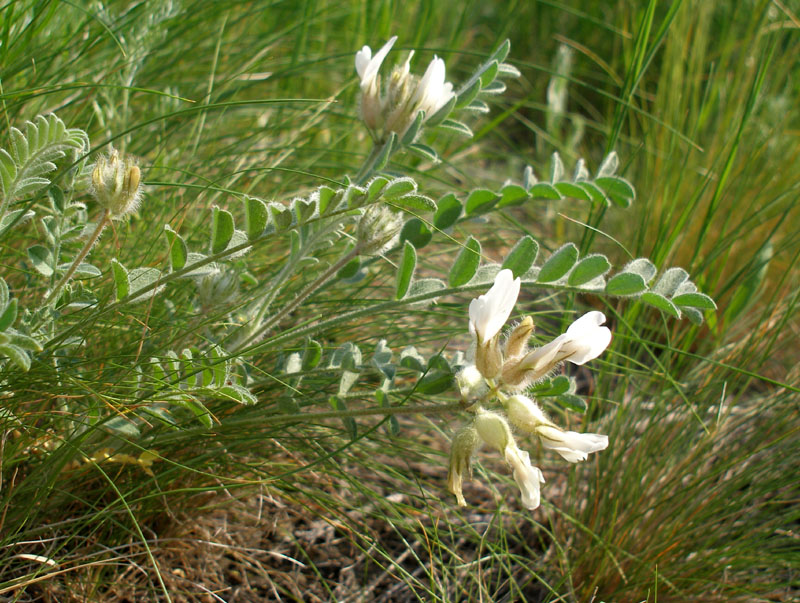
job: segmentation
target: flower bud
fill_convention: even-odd
[[[108,157],[103,156],[99,157],[92,172],[92,183],[91,194],[100,205],[107,209],[112,219],[120,219],[137,209],[141,196],[141,171],[130,156],[121,157],[118,151],[112,149]]]
[[[489,411],[481,410],[476,417],[474,424],[478,434],[483,441],[492,447],[503,452],[509,444],[513,444],[514,440],[511,430],[506,420],[502,415]]]
[[[463,401],[467,401],[477,399],[483,396],[486,392],[488,388],[484,378],[475,365],[468,365],[456,374],[455,379]]]
[[[465,474],[470,478],[472,477],[471,458],[480,443],[477,430],[471,423],[458,431],[454,437],[451,446],[450,463],[448,473],[448,490],[455,495],[459,506],[466,506],[466,502],[463,496],[463,478]]]
[[[475,352],[475,360],[476,366],[482,375],[488,379],[492,379],[498,375],[503,365],[503,358],[499,346],[498,335],[486,342],[478,345]]]
[[[534,329],[534,324],[531,316],[526,316],[513,330],[508,339],[505,346],[505,357],[508,359],[516,358],[525,354],[527,347],[527,343]]]
[[[516,395],[508,398],[504,403],[505,408],[509,419],[513,425],[527,432],[532,433],[539,427],[543,425],[549,426],[553,425],[538,405],[530,399],[521,395]]]
[[[231,302],[238,296],[239,290],[239,280],[237,274],[230,270],[222,271],[218,270],[200,278],[197,283],[197,290],[199,301],[203,308],[214,308]]]
[[[366,255],[378,255],[392,246],[402,227],[403,222],[401,215],[393,212],[383,205],[375,204],[366,209],[360,219],[357,229],[357,236],[360,253]]]

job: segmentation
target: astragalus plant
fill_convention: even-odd
[[[200,138],[164,136],[152,150],[136,143],[137,129],[124,127],[131,114],[129,94],[146,55],[131,53],[132,64],[116,74],[126,92],[121,105],[107,105],[110,89],[95,97],[92,107],[95,123],[68,121],[48,112],[7,127],[0,152],[0,239],[4,254],[0,275],[0,415],[3,424],[1,593],[12,592],[72,565],[92,563],[92,557],[70,559],[68,551],[116,537],[143,543],[162,596],[171,597],[150,547],[160,524],[176,515],[174,503],[199,492],[268,488],[308,506],[325,491],[293,493],[292,477],[361,449],[387,454],[378,444],[404,435],[399,416],[435,417],[428,434],[452,449],[449,462],[432,448],[429,462],[441,473],[436,497],[470,507],[468,480],[481,444],[500,453],[511,469],[527,513],[537,513],[550,477],[517,442],[528,435],[570,464],[596,458],[620,435],[568,429],[588,408],[574,368],[614,351],[616,320],[580,304],[640,304],[660,312],[664,319],[699,325],[716,306],[681,267],[658,266],[641,256],[614,270],[609,259],[564,239],[547,253],[530,234],[504,239],[502,252],[480,242],[484,222],[499,214],[532,207],[545,221],[550,205],[570,200],[590,208],[627,207],[636,199],[633,185],[620,175],[617,153],[608,152],[593,174],[582,159],[569,172],[556,152],[548,176],[537,178],[532,167],[468,191],[428,192],[409,165],[432,167],[446,156],[436,148],[438,131],[472,138],[471,124],[520,72],[507,61],[510,43],[502,43],[463,82],[449,83],[444,60],[435,55],[422,75],[413,73],[412,53],[388,70],[394,36],[373,55],[368,45],[354,53],[359,97],[347,110],[359,115],[372,143],[363,160],[320,182],[296,169],[290,193],[241,174],[259,169],[229,136],[219,141],[235,150],[206,177],[202,162],[186,170],[177,165],[177,145],[197,145]],[[158,49],[166,38],[156,34],[173,15],[167,10],[148,25],[148,35],[119,42]],[[170,188],[193,201],[178,211],[166,210]],[[538,322],[561,335],[532,340]],[[167,91],[159,100],[165,111],[182,99]],[[519,303],[528,315],[503,332]],[[595,408],[585,423],[605,418],[606,410]],[[499,491],[511,501],[513,489],[502,483]],[[353,58],[331,68],[351,71]],[[453,241],[460,251],[442,256]],[[287,118],[277,110],[264,119]],[[435,324],[441,337],[427,336]]]

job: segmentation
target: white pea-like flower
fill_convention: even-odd
[[[519,277],[515,279],[511,270],[504,269],[497,274],[493,285],[488,292],[471,301],[469,308],[470,324],[469,322],[470,333],[476,336],[478,345],[490,340],[497,336],[500,330],[507,321],[516,302],[520,291],[521,281]]]
[[[379,73],[381,65],[397,39],[394,35],[373,57],[371,47],[365,45],[356,53],[355,60],[356,70],[360,78],[361,98],[361,109],[362,117],[367,127],[374,130],[381,126],[384,107],[384,101],[381,96],[380,87],[380,78]]]
[[[496,277],[493,285],[487,293],[471,301],[469,308],[469,329],[475,340],[475,364],[482,375],[488,379],[492,379],[499,374],[503,365],[503,357],[498,344],[499,332],[507,320],[516,302],[520,289],[521,281],[519,277],[515,279],[510,269],[500,270]]]
[[[526,432],[534,434],[539,437],[544,447],[558,452],[566,460],[573,463],[586,460],[589,454],[607,448],[609,439],[606,435],[591,433],[580,433],[562,430],[549,420],[545,414],[535,402],[522,395],[516,395],[508,398],[504,403],[509,419],[514,426]]]
[[[411,101],[412,111],[415,117],[418,111],[424,111],[427,117],[432,116],[448,102],[454,95],[452,83],[445,82],[446,72],[444,60],[438,57],[434,56],[425,73],[419,82]]]
[[[536,431],[544,447],[555,451],[569,462],[574,463],[587,460],[588,454],[606,449],[608,445],[608,436],[594,433],[579,433],[571,431],[563,431],[554,426],[542,425]]]
[[[478,435],[485,443],[501,452],[512,469],[512,475],[520,490],[523,504],[527,508],[532,510],[540,506],[540,484],[544,482],[544,478],[540,469],[531,465],[529,453],[518,448],[508,423],[502,415],[487,411],[480,411],[476,417],[474,425]]]
[[[523,506],[530,510],[534,510],[540,506],[540,484],[545,482],[542,472],[538,467],[532,466],[528,452],[519,449],[513,442],[512,445],[507,446],[504,451],[505,459],[512,468],[512,475],[520,490]]]
[[[510,359],[503,368],[503,380],[508,386],[521,387],[542,378],[554,369],[560,362],[568,361],[577,365],[581,365],[599,356],[608,346],[611,340],[611,331],[604,325],[606,318],[600,311],[592,311],[573,322],[564,334],[559,335],[551,342],[529,352],[523,357]]]

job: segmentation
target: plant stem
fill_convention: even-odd
[[[238,351],[251,342],[270,327],[278,323],[295,309],[350,261],[359,254],[361,249],[357,244],[352,250],[333,264],[323,273],[317,278],[306,286],[292,301],[287,304],[268,320],[263,324],[256,322],[256,326],[246,338],[233,348]]]
[[[87,255],[98,239],[105,227],[110,221],[110,214],[109,210],[105,210],[103,215],[89,239],[84,246],[69,268],[44,300],[44,305],[56,300],[60,291],[66,284],[72,276],[80,264]]]
[[[426,404],[390,407],[374,407],[350,410],[274,415],[268,417],[269,423],[298,421],[307,422],[317,419],[349,418],[379,415],[387,416],[394,415],[421,414],[427,415],[448,413],[463,410],[464,406],[460,401],[447,404],[439,405]]]
[[[353,182],[358,185],[363,183],[372,173],[375,161],[382,149],[382,145],[375,143],[369,155],[354,178]]]

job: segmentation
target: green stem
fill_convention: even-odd
[[[234,347],[238,351],[242,347],[246,346],[261,334],[272,326],[277,324],[284,318],[293,311],[304,301],[338,272],[342,268],[355,257],[360,253],[361,247],[357,244],[352,250],[333,264],[323,273],[308,285],[290,302],[263,324],[258,324],[244,340]]]
[[[373,170],[375,162],[382,149],[382,145],[375,143],[369,155],[354,178],[354,183],[358,185],[366,181],[371,174]]]
[[[60,291],[70,279],[80,264],[87,255],[98,239],[105,227],[110,221],[110,214],[109,210],[105,210],[103,215],[89,239],[84,246],[69,268],[44,300],[44,305],[56,300]]]
[[[291,422],[296,421],[307,422],[320,419],[351,418],[379,415],[383,416],[417,414],[431,415],[436,414],[444,414],[463,410],[464,406],[460,401],[447,404],[439,405],[432,405],[428,404],[390,407],[372,407],[360,409],[305,413],[298,413],[279,415],[274,415],[267,417],[270,424],[277,422]]]

